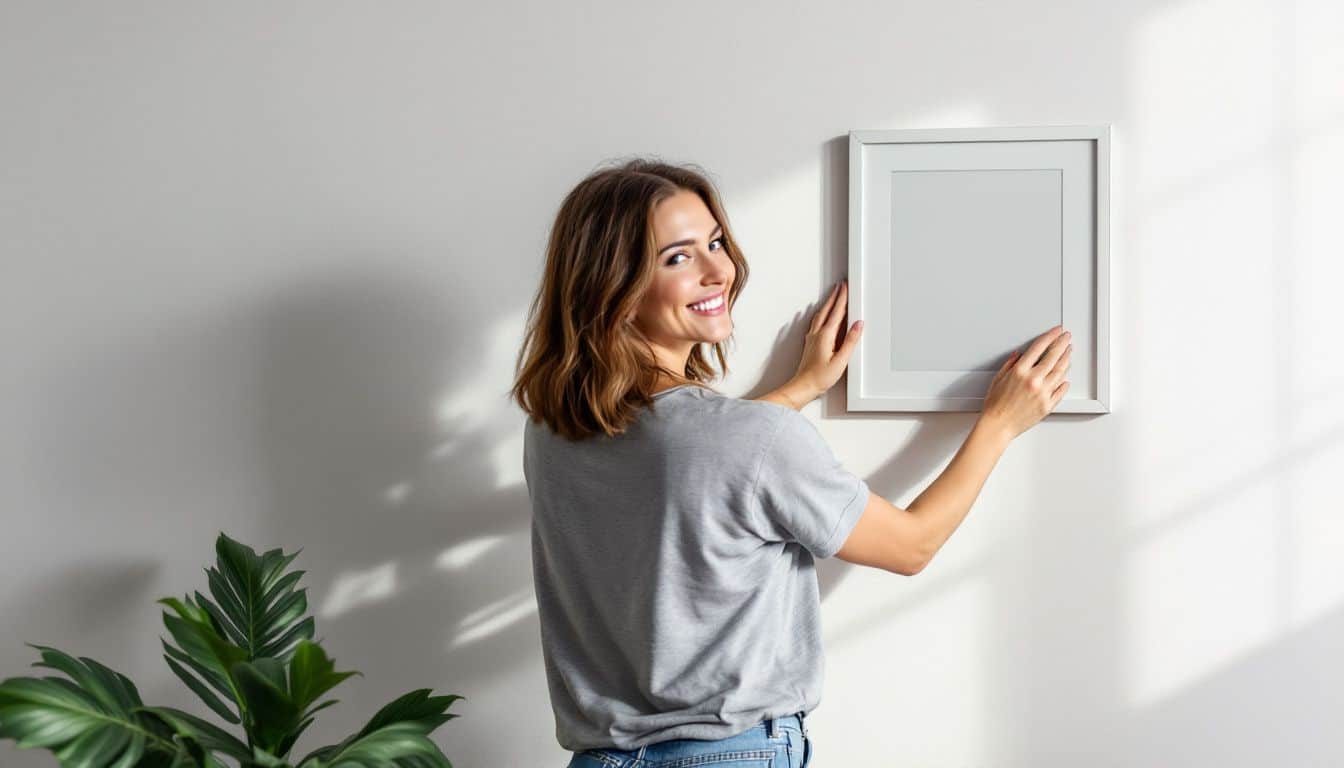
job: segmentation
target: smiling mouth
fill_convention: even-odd
[[[713,298],[693,304],[685,305],[693,312],[703,315],[714,315],[722,313],[726,308],[726,292],[722,292]]]

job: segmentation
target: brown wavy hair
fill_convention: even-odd
[[[680,383],[706,387],[717,376],[700,343],[693,348],[683,372],[674,372],[659,365],[648,339],[628,318],[639,306],[657,268],[656,245],[651,224],[655,205],[681,190],[697,193],[722,229],[723,245],[737,271],[726,300],[730,309],[747,282],[748,267],[733,236],[717,190],[703,169],[693,164],[673,165],[654,159],[636,158],[590,172],[562,201],[549,236],[543,278],[531,302],[511,396],[534,422],[543,421],[556,433],[575,441],[599,433],[611,436],[623,433],[642,408],[655,406],[652,395],[660,371]],[[729,370],[723,341],[711,344],[722,375]]]

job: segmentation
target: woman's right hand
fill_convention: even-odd
[[[1071,334],[1060,326],[1056,326],[1035,339],[1024,354],[1019,357],[1017,350],[1004,362],[992,381],[985,397],[981,417],[1006,431],[1010,438],[1015,438],[1033,426],[1052,411],[1068,390],[1069,382],[1063,378],[1070,366],[1071,348],[1069,341]]]

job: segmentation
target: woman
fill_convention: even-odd
[[[727,397],[706,384],[716,375],[704,351],[711,346],[722,374],[728,370],[723,343],[732,335],[731,309],[747,282],[748,270],[713,185],[701,171],[640,158],[589,174],[564,198],[550,235],[543,278],[532,304],[512,395],[525,411],[524,470],[532,506],[532,560],[546,673],[559,744],[574,754],[569,768],[695,764],[805,767],[813,751],[803,718],[819,704],[823,667],[815,558],[831,557],[907,575],[917,574],[959,524],[1007,443],[1049,413],[1067,390],[1068,336],[1058,327],[1037,338],[1023,357],[1009,355],[990,385],[983,410],[965,444],[939,478],[904,511],[870,491],[865,481],[843,468],[800,408],[836,384],[862,331],[858,322],[841,335],[848,287],[837,285],[811,322],[801,363],[790,382],[757,401]]]

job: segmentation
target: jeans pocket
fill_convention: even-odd
[[[698,768],[702,766],[711,766],[715,768],[778,768],[776,760],[779,751],[773,750],[741,750],[699,755],[649,763],[650,768]]]

